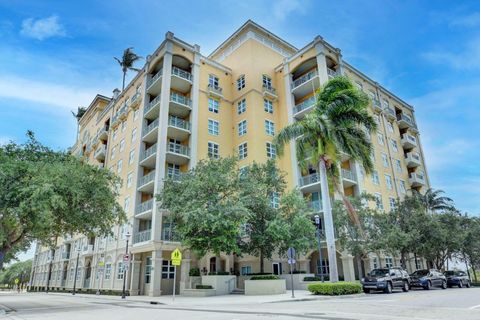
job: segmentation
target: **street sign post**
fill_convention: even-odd
[[[176,282],[176,267],[181,265],[182,255],[181,251],[177,248],[172,252],[171,257],[171,262],[174,267],[174,272],[173,293],[172,298],[173,302],[175,300]]]
[[[290,265],[291,281],[292,298],[295,298],[294,293],[293,270],[293,267],[296,262],[295,258],[295,254],[296,254],[295,250],[293,247],[289,247],[287,251],[288,263]]]

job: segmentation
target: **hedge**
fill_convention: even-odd
[[[198,268],[191,268],[189,272],[189,276],[193,277],[198,276],[202,275],[200,273],[200,269]]]
[[[315,276],[311,277],[305,277],[304,276],[303,281],[307,282],[314,281],[320,281],[322,280],[321,277]],[[324,280],[325,282],[325,277]]]
[[[308,290],[312,293],[318,295],[344,295],[362,293],[362,288],[361,284],[352,282],[337,282],[335,283],[317,283],[308,285]]]
[[[196,285],[196,289],[212,289],[214,288],[210,285]]]
[[[276,275],[258,275],[250,278],[250,280],[276,280],[281,279]]]

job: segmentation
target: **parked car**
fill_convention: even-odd
[[[373,270],[364,278],[361,281],[364,293],[368,293],[372,290],[382,290],[386,293],[391,293],[395,289],[401,289],[405,292],[409,291],[410,285],[410,280],[409,276],[407,272],[401,268],[397,267],[393,267],[391,268],[378,268]]]
[[[466,272],[462,271],[447,271],[443,274],[446,276],[447,280],[447,285],[450,289],[453,286],[458,286],[460,289],[464,286],[468,288],[470,288],[471,284],[470,280]]]
[[[430,290],[433,287],[440,287],[443,289],[447,289],[447,279],[442,273],[435,269],[422,269],[416,271],[410,275],[411,281],[411,287],[421,287],[426,290]]]

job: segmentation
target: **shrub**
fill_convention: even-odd
[[[271,274],[269,275],[257,275],[250,278],[250,280],[277,280],[280,278],[276,275]]]
[[[248,273],[250,274],[246,274],[246,276],[250,276],[265,275],[272,275],[272,273]]]
[[[317,283],[308,285],[308,290],[314,294],[319,295],[344,295],[362,293],[362,288],[361,284],[352,282],[337,282],[335,283]]]
[[[194,277],[200,276],[200,269],[198,268],[191,268],[189,272],[189,276],[193,276],[191,277],[196,276]]]
[[[220,271],[216,272],[209,272],[208,275],[230,275],[230,272],[224,271]]]
[[[203,285],[197,284],[196,287],[196,289],[212,289],[214,288],[210,285]]]
[[[303,280],[304,281],[308,282],[313,281],[320,281],[322,280],[321,277],[315,276],[311,277],[304,277]],[[325,278],[324,279],[325,281]]]

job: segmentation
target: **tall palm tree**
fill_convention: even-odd
[[[418,199],[425,209],[426,213],[430,212],[443,211],[457,211],[453,204],[453,200],[450,198],[442,195],[446,192],[442,191],[444,190],[429,188],[423,195],[419,192],[415,190],[413,195]]]
[[[141,70],[133,67],[134,63],[142,58],[143,57],[139,56],[133,52],[133,47],[131,47],[124,50],[123,55],[121,59],[114,57],[114,59],[118,62],[122,69],[123,74],[122,91],[124,90],[125,86],[125,81],[126,75],[128,70],[140,71]]]
[[[369,97],[355,87],[347,77],[337,77],[332,79],[316,92],[317,101],[314,109],[301,120],[286,127],[276,136],[275,143],[281,156],[284,145],[295,138],[297,149],[297,155],[301,167],[306,165],[319,167],[321,190],[327,248],[330,267],[330,280],[334,282],[338,281],[338,273],[336,261],[336,249],[329,186],[327,176],[331,178],[331,182],[338,191],[338,168],[342,153],[348,154],[352,159],[361,162],[367,174],[373,170],[373,163],[371,157],[373,149],[371,142],[364,129],[370,132],[376,130],[377,126],[373,118],[368,112]],[[344,201],[350,214],[355,215],[353,207],[348,201]],[[353,219],[358,221],[358,217]]]

